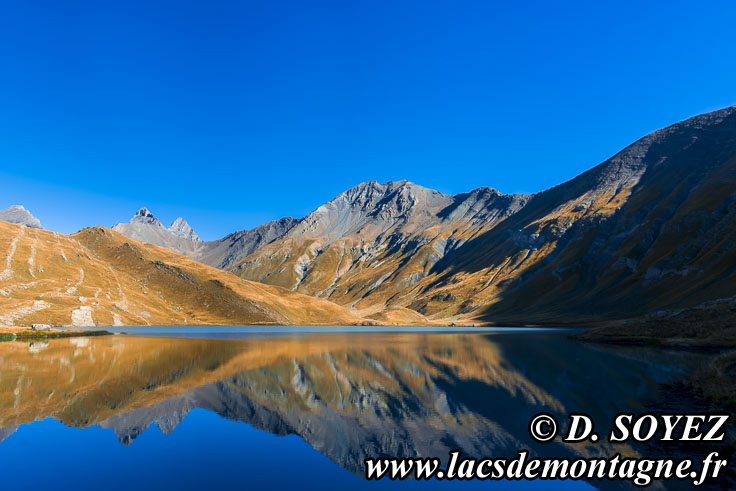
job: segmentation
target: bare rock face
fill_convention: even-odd
[[[223,269],[230,267],[262,247],[279,239],[298,224],[300,220],[290,217],[286,217],[281,219],[268,222],[252,229],[239,231],[228,235],[221,239],[205,243],[205,249],[202,253],[199,260],[209,265]]]
[[[138,210],[128,223],[120,223],[114,226],[114,230],[130,238],[172,249],[182,254],[199,259],[197,255],[202,242],[198,236],[183,218],[178,218],[168,230],[145,206]]]
[[[130,223],[141,223],[150,225],[163,227],[162,223],[144,206],[140,209],[135,214],[130,221]]]
[[[436,214],[451,203],[452,197],[404,180],[380,184],[374,181],[364,182],[342,193],[307,216],[288,234],[293,237],[308,238],[326,237],[330,241],[360,233],[373,238],[392,229],[396,232],[404,231],[408,228],[425,228],[437,222]]]
[[[0,220],[6,221],[11,223],[20,224],[32,228],[43,229],[43,228],[39,220],[33,216],[30,212],[20,205],[14,205],[0,211]]]
[[[172,234],[181,238],[195,242],[201,242],[201,240],[194,230],[191,227],[183,218],[179,217],[172,224],[169,228],[168,231]]]

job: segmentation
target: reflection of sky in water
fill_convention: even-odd
[[[172,434],[164,435],[153,426],[128,447],[121,446],[111,432],[94,426],[83,429],[65,427],[57,421],[47,420],[24,426],[0,445],[0,453],[4,465],[3,489],[73,489],[77,490],[170,489],[374,489],[378,488],[445,489],[466,488],[479,489],[507,489],[588,488],[584,483],[504,482],[393,482],[387,479],[369,482],[341,468],[294,435],[282,437],[225,419],[209,411],[193,410]]]
[[[531,487],[586,487],[582,482],[423,482],[419,483],[365,482],[359,475],[365,456],[396,456],[398,451],[446,458],[449,449],[459,448],[465,457],[512,457],[519,448],[527,448],[539,456],[592,457],[611,450],[590,445],[539,444],[531,440],[526,429],[531,416],[544,410],[555,414],[564,426],[566,412],[587,412],[602,424],[596,428],[603,435],[614,414],[626,410],[641,412],[659,396],[659,384],[697,363],[697,356],[648,349],[582,345],[568,340],[564,332],[494,332],[485,334],[393,333],[332,334],[272,333],[276,328],[241,329],[242,341],[119,336],[51,341],[40,350],[25,343],[0,343],[0,388],[14,400],[0,401],[0,460],[9,472],[3,478],[9,489],[75,489],[170,488],[174,489],[283,488],[319,489],[418,486],[431,489],[462,486]],[[50,416],[82,428],[66,426]]]

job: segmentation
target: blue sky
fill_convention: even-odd
[[[145,204],[167,224],[180,215],[186,217],[205,240],[287,215],[301,216],[360,181],[406,179],[452,194],[488,185],[504,192],[536,192],[566,180],[597,164],[646,133],[696,114],[736,104],[736,42],[733,37],[736,2],[646,2],[336,1],[69,1],[0,1],[0,207],[23,203],[50,229],[68,233],[89,225],[114,225]]]

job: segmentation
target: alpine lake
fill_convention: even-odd
[[[310,327],[172,327],[126,328],[122,335],[0,343],[0,460],[4,469],[1,490],[69,489],[82,490],[153,489],[371,489],[394,488],[430,489],[481,488],[627,488],[631,485],[606,481],[417,481],[365,480],[364,459],[372,457],[438,457],[445,463],[451,450],[460,450],[463,457],[514,457],[521,448],[536,456],[580,458],[620,454],[654,458],[692,451],[688,448],[588,442],[567,444],[558,440],[541,444],[529,436],[529,421],[540,412],[550,413],[565,427],[568,413],[584,413],[594,418],[597,433],[608,434],[618,413],[664,410],[694,412],[693,402],[677,391],[677,380],[697,369],[703,358],[697,353],[642,347],[585,344],[569,339],[570,329],[494,329]],[[666,482],[659,488],[669,489],[682,483]]]

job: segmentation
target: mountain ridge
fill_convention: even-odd
[[[231,272],[246,280],[275,286],[339,304],[364,319],[409,319],[413,322],[469,322],[523,324],[584,324],[635,316],[662,309],[682,307],[734,295],[736,251],[736,106],[687,119],[646,135],[589,170],[552,188],[533,194],[503,194],[492,188],[480,188],[451,196],[405,180],[385,182],[367,181],[347,189],[302,218],[286,217],[212,241],[202,241],[182,217],[167,229],[145,206],[127,223],[112,228],[130,238],[162,246],[207,265]]]
[[[364,310],[406,307],[432,319],[478,320],[483,322],[582,323],[637,315],[666,307],[736,294],[723,277],[733,279],[730,247],[716,244],[719,239],[732,242],[731,223],[736,193],[736,106],[682,121],[641,138],[599,165],[564,183],[533,195],[504,195],[491,191],[470,191],[465,202],[462,195],[454,195],[455,208],[444,206],[435,216],[441,220],[425,220],[413,231],[407,217],[427,210],[408,210],[417,205],[411,192],[388,193],[368,212],[375,221],[390,219],[377,235],[342,227],[341,231],[356,233],[336,239],[331,233],[353,215],[346,213],[327,225],[319,220],[329,220],[336,200],[327,203],[303,219],[310,225],[297,237],[298,228],[229,269],[245,278],[275,284]],[[350,189],[346,196],[371,196],[379,184],[370,183]],[[671,231],[665,240],[650,236],[668,230],[699,229],[700,237],[690,238]],[[710,246],[721,263],[691,264]],[[699,274],[690,278],[689,296],[678,292],[678,277]],[[431,201],[439,203],[446,196],[435,192]],[[683,206],[687,216],[678,217],[677,206]],[[650,223],[649,229],[640,226],[642,221]],[[388,214],[384,204],[393,203]]]
[[[181,217],[177,218],[168,229],[144,206],[133,217],[128,223],[119,223],[113,226],[113,230],[133,239],[168,248],[205,264],[222,269],[227,267],[251,253],[262,245],[276,239],[296,224],[299,220],[288,217],[268,222],[249,230],[243,230],[229,234],[223,238],[211,241],[202,241],[186,220]]]

